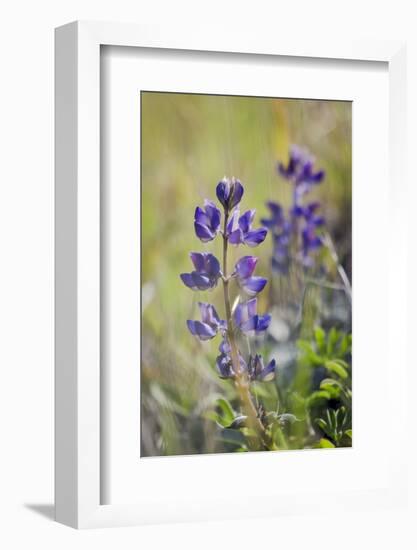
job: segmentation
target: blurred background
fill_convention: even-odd
[[[271,199],[288,207],[291,202],[291,184],[281,178],[276,169],[278,160],[287,163],[290,144],[297,144],[308,149],[316,159],[315,167],[326,171],[325,181],[315,187],[310,198],[319,200],[340,261],[349,277],[351,272],[351,102],[141,92],[141,240],[142,244],[141,427],[141,456],[225,452],[228,444],[218,438],[218,426],[208,417],[219,397],[233,398],[233,386],[216,375],[215,364],[219,343],[216,339],[203,343],[190,336],[185,320],[199,317],[196,306],[198,301],[210,301],[223,317],[222,294],[218,288],[209,294],[189,291],[181,282],[179,274],[192,271],[189,252],[211,251],[220,258],[221,239],[204,244],[195,237],[193,224],[195,207],[208,198],[215,201],[215,186],[223,176],[239,178],[245,187],[242,209],[256,208],[254,227],[260,227],[260,218],[269,216],[265,203]],[[280,307],[279,297],[272,295],[271,288],[287,292],[271,272],[272,243],[269,235],[264,244],[255,249],[233,250],[230,263],[239,256],[252,253],[259,257],[256,273],[271,280],[270,291],[260,294],[258,310],[263,313]],[[284,370],[294,359],[286,329],[276,318],[265,346],[269,353],[277,342],[278,366],[277,382],[285,379]],[[343,296],[334,298],[339,312],[331,322],[339,328],[349,330],[350,307]]]

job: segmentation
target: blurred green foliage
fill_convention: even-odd
[[[192,337],[186,327],[186,319],[197,318],[196,306],[198,301],[210,301],[222,315],[221,291],[208,294],[190,292],[181,282],[179,273],[191,271],[189,251],[210,251],[220,257],[220,241],[203,245],[195,236],[193,226],[194,209],[206,198],[215,199],[215,185],[224,175],[238,177],[246,188],[241,207],[256,208],[255,227],[266,212],[265,202],[272,199],[288,206],[290,198],[289,184],[279,178],[276,171],[277,159],[286,161],[290,144],[297,143],[308,148],[316,156],[316,166],[326,171],[325,181],[314,190],[313,197],[321,201],[328,225],[346,269],[350,271],[351,239],[351,104],[347,102],[197,95],[151,92],[141,92],[141,271],[142,275],[141,402],[141,439],[143,456],[221,452],[242,447],[239,436],[221,433],[225,428],[225,402],[233,404],[234,390],[232,382],[219,379],[215,371],[218,340],[202,343]],[[298,390],[291,398],[283,396],[282,403],[289,402],[281,414],[294,415],[297,421],[282,420],[276,435],[278,448],[282,448],[284,439],[288,448],[300,448],[301,417],[306,411],[305,395]],[[259,258],[257,274],[270,278],[271,241],[267,241],[254,252]],[[321,391],[329,391],[343,382],[341,358],[329,353],[324,366],[337,384]],[[259,396],[275,410],[280,392],[280,373],[278,369],[277,386],[258,385]],[[329,436],[324,428],[316,425],[326,446],[340,444]],[[259,299],[259,309],[264,313],[271,305],[266,291]],[[311,329],[302,337],[313,342],[313,354],[318,346]],[[334,429],[334,418],[323,417],[323,422],[330,422],[328,430]],[[304,361],[300,370],[314,369],[314,360],[310,365]],[[233,250],[231,263],[245,252]],[[297,385],[304,376],[296,376]]]

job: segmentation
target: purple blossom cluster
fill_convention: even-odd
[[[288,165],[278,162],[278,173],[292,185],[292,203],[287,213],[280,204],[272,201],[266,204],[270,212],[270,217],[261,220],[262,225],[271,231],[273,240],[272,268],[276,272],[283,274],[288,274],[292,258],[300,262],[306,269],[314,266],[314,253],[324,245],[320,233],[320,228],[325,225],[325,218],[317,213],[321,204],[317,202],[305,203],[305,197],[315,185],[322,183],[326,173],[322,170],[314,171],[314,158],[305,150],[293,144],[290,150]]]
[[[219,261],[213,254],[204,252],[191,252],[190,257],[194,270],[180,275],[184,285],[194,291],[203,291],[215,289],[221,279],[224,286],[226,321],[220,318],[214,306],[208,303],[199,302],[201,320],[187,320],[187,326],[192,335],[203,341],[212,339],[220,333],[221,339],[216,365],[219,377],[234,379],[244,377],[249,381],[269,381],[275,377],[275,359],[265,366],[262,358],[258,353],[245,359],[236,345],[235,336],[240,333],[249,337],[255,337],[266,331],[272,318],[268,315],[260,315],[257,311],[257,294],[261,292],[267,283],[267,279],[254,275],[258,260],[255,256],[245,255],[237,261],[230,275],[227,275],[227,245],[256,247],[264,241],[268,231],[268,227],[252,228],[256,210],[248,210],[241,215],[239,206],[244,193],[244,188],[239,180],[225,178],[217,184],[216,195],[223,208],[223,225],[221,212],[214,202],[206,199],[202,208],[198,206],[195,211],[194,226],[196,236],[204,243],[212,241],[219,235],[223,238],[224,261],[222,268]],[[233,280],[245,296],[241,298],[234,311],[230,308],[229,285]],[[232,346],[236,346],[237,356],[233,362]]]

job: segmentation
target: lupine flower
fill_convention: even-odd
[[[230,378],[234,378],[236,374],[233,367],[232,361],[230,355],[226,354],[220,354],[216,359],[216,367],[220,378],[226,379]],[[239,354],[240,374],[247,371],[247,365],[243,357]]]
[[[215,238],[220,229],[220,224],[221,216],[220,211],[212,201],[206,200],[204,202],[204,209],[197,207],[195,211],[195,217],[194,222],[195,232],[198,238],[203,242],[209,242]]]
[[[185,285],[193,290],[207,290],[213,288],[217,285],[218,280],[221,275],[220,264],[216,257],[210,253],[198,253],[194,252],[189,255],[195,267],[195,271],[188,273],[184,273],[180,275],[182,280]]]
[[[312,202],[302,209],[302,213],[306,221],[310,224],[312,224],[317,227],[325,225],[325,220],[323,216],[315,216],[316,211],[320,208],[320,202]]]
[[[226,329],[226,322],[220,319],[213,305],[199,302],[199,305],[202,321],[187,320],[187,325],[191,333],[196,336],[201,340],[207,340],[216,336],[219,331],[224,332]]]
[[[239,217],[239,210],[236,208],[227,226],[227,236],[230,243],[236,245],[245,244],[251,247],[257,246],[263,242],[267,234],[267,230],[265,227],[253,230],[251,227],[255,214],[256,210],[249,210]]]
[[[277,203],[272,201],[267,201],[266,205],[269,209],[271,214],[271,218],[262,218],[261,223],[264,227],[274,229],[283,225],[285,221],[285,214],[283,209],[281,205]]]
[[[249,361],[247,367],[248,371],[248,375],[251,380],[262,381],[272,381],[275,377],[276,362],[273,358],[265,368],[262,356],[258,354],[254,356],[250,356]]]
[[[231,347],[227,339],[225,333],[222,340],[219,346],[220,355],[216,359],[216,367],[220,377],[225,379],[229,378],[233,378],[235,375],[230,355],[231,351]],[[240,372],[243,372],[247,370],[247,365],[239,351]]]
[[[297,204],[302,195],[309,191],[312,185],[319,184],[323,179],[325,174],[323,170],[320,170],[314,173],[314,158],[305,150],[295,145],[293,145],[290,150],[290,157],[287,167],[281,162],[278,163],[278,171],[280,175],[294,184],[294,203]]]
[[[316,212],[320,205],[318,202],[313,202],[302,208],[302,212],[300,215],[303,217],[305,224],[301,231],[302,241],[302,249],[301,251],[303,264],[307,267],[313,265],[313,260],[310,255],[310,252],[314,251],[321,247],[323,244],[322,238],[317,233],[317,229],[325,224],[324,216],[317,216]]]
[[[255,296],[257,293],[261,292],[267,283],[267,279],[257,276],[252,276],[259,258],[252,256],[243,256],[236,264],[232,276],[237,278],[238,285],[250,296]]]
[[[243,332],[249,335],[257,335],[263,332],[268,328],[271,318],[269,314],[262,316],[257,314],[257,299],[255,298],[245,302],[238,304],[234,313],[234,317],[236,325]]]
[[[314,251],[321,247],[323,244],[322,240],[320,236],[316,234],[316,226],[312,224],[308,224],[302,231],[302,245],[303,263],[307,266],[311,266],[313,262],[312,258],[309,256],[310,252]]]
[[[244,191],[244,189],[240,181],[234,178],[231,179],[225,178],[219,182],[216,188],[216,194],[218,199],[223,206],[226,211],[230,211],[241,201]]]

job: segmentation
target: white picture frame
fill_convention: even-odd
[[[404,177],[405,125],[405,45],[399,42],[375,41],[325,43],[320,41],[298,40],[290,43],[268,35],[246,35],[236,30],[213,34],[210,29],[192,29],[185,35],[168,28],[152,28],[126,24],[75,22],[56,29],[56,277],[56,471],[56,521],[78,528],[114,526],[159,522],[161,517],[151,505],[146,511],[133,504],[101,504],[100,385],[100,111],[100,47],[104,45],[214,52],[219,52],[341,60],[380,61],[388,64],[389,78],[389,126],[390,186],[394,200],[392,206],[396,221],[393,238],[406,244],[406,231],[402,220]],[[391,473],[385,491],[368,490],[354,495],[340,495],[348,506],[384,504],[395,505],[405,498],[404,453],[399,432],[394,455],[390,455]],[[167,521],[194,519],[217,519],[214,508],[198,511],[187,519],[175,502],[175,495],[169,495],[164,506],[163,518]],[[317,504],[317,495],[289,495],[290,510],[302,513]],[[405,393],[406,381],[405,351],[400,357],[396,373],[397,388]],[[398,318],[405,318],[405,295],[389,303]],[[405,276],[405,246],[401,246],[396,258],[396,271]],[[285,512],[278,502],[267,514]],[[399,407],[398,416],[405,418],[405,407]]]

